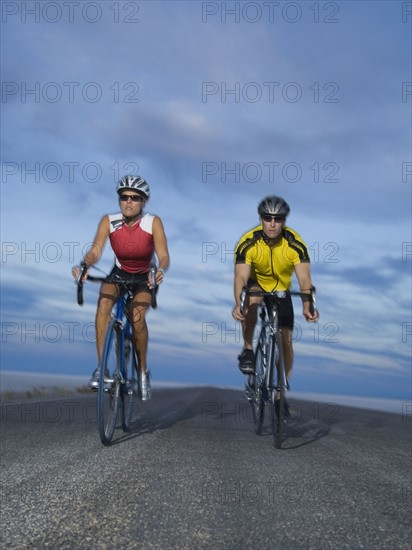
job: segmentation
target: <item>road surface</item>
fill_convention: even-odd
[[[288,426],[288,438],[282,450],[275,450],[269,426],[261,436],[255,436],[250,408],[240,391],[211,388],[156,389],[150,402],[140,403],[130,435],[117,430],[112,447],[103,447],[97,433],[95,394],[34,401],[4,401],[1,410],[1,548],[110,549],[114,548],[165,549],[346,549],[410,549],[412,540],[410,524],[412,491],[411,466],[411,416],[348,408],[339,405],[292,400],[292,419]]]

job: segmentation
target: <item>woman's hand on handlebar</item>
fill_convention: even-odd
[[[77,282],[78,282],[82,272],[84,268],[81,266],[74,266],[72,269],[72,274],[76,281]],[[88,275],[88,268],[84,273],[83,278],[82,276],[82,281],[84,281],[87,279]]]
[[[156,271],[152,268],[149,272],[148,277],[148,286],[151,290],[152,289],[156,287],[163,282],[165,275],[165,271],[159,267]],[[153,280],[154,277],[154,282]]]

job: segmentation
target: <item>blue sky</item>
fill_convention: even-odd
[[[92,240],[102,214],[117,211],[115,184],[117,177],[134,170],[150,181],[152,196],[146,210],[162,217],[169,241],[172,265],[159,294],[159,308],[148,315],[150,334],[149,363],[155,379],[163,381],[242,385],[235,359],[241,347],[240,330],[231,317],[234,243],[257,222],[256,204],[267,194],[281,194],[292,206],[288,224],[300,234],[309,247],[321,318],[316,326],[305,323],[296,302],[295,367],[291,384],[295,390],[411,399],[411,317],[411,116],[412,94],[411,53],[412,3],[392,1],[322,2],[139,2],[2,2],[2,369],[87,375],[95,366],[93,323],[97,290],[91,283],[86,287],[84,308],[75,304],[75,288],[69,272]],[[108,246],[99,267],[109,271],[113,257]]]

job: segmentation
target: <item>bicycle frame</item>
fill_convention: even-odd
[[[120,329],[120,333],[119,346],[120,350],[119,359],[119,364],[120,368],[119,372],[121,376],[121,382],[124,383],[125,367],[125,357],[124,350],[125,334],[131,338],[132,334],[131,326],[127,311],[133,295],[127,290],[123,295],[119,297],[113,308],[111,318],[116,320],[117,325]]]
[[[267,330],[269,338],[267,343],[268,349],[268,361],[265,367],[265,377],[266,387],[269,393],[269,398],[274,399],[273,392],[281,385],[287,388],[288,384],[286,377],[283,353],[283,347],[281,341],[281,334],[278,327],[278,313],[276,305],[270,303],[267,297],[264,297],[264,299],[260,305],[260,316],[262,320],[262,326],[261,330]],[[284,364],[281,364],[277,374],[281,376],[278,381],[278,386],[275,386],[276,350],[276,346],[279,351],[277,360]],[[267,316],[268,320],[264,321],[264,316]]]
[[[139,382],[138,359],[133,343],[132,334],[132,324],[129,310],[133,295],[133,283],[119,279],[114,282],[121,289],[121,294],[113,305],[110,321],[107,328],[103,344],[101,360],[99,366],[99,380],[97,402],[97,416],[99,432],[101,440],[104,445],[110,445],[117,424],[118,412],[122,411],[122,427],[124,431],[129,431],[133,414],[134,400],[138,393]],[[149,270],[149,278],[151,289],[151,304],[153,308],[157,308],[156,293],[156,268],[153,264]],[[77,300],[79,305],[83,305],[83,281],[88,267],[83,266],[77,282]],[[125,354],[126,345],[125,340],[127,336],[131,343],[129,348],[131,353],[129,369],[129,358]],[[87,280],[95,282],[108,282],[106,278],[89,276]]]
[[[248,296],[256,296],[264,298],[259,305],[259,316],[262,322],[255,350],[255,373],[250,375],[245,385],[245,393],[252,406],[256,433],[262,434],[265,404],[270,404],[271,421],[276,448],[280,448],[282,443],[283,435],[285,393],[289,388],[286,373],[283,349],[282,333],[278,324],[278,310],[277,306],[278,300],[287,296],[299,296],[310,300],[312,315],[316,309],[315,304],[315,290],[313,286],[309,295],[305,293],[290,291],[278,292],[250,291],[244,286],[240,298],[240,310],[242,314],[246,315],[246,302]]]
[[[259,351],[261,364],[264,372],[251,375],[246,383],[246,394],[249,399],[250,393],[256,382],[250,378],[259,377],[258,384],[262,392],[262,398],[265,403],[274,401],[280,385],[285,389],[289,388],[286,376],[281,338],[281,334],[278,328],[278,314],[276,306],[272,304],[265,298],[259,306],[259,316],[261,320],[261,325],[257,341],[254,352]],[[276,372],[275,370],[277,366],[279,367]]]

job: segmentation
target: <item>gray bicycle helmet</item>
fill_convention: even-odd
[[[134,190],[139,192],[145,196],[147,201],[150,197],[150,191],[149,186],[145,179],[140,176],[136,175],[137,176],[131,175],[126,175],[118,182],[116,190],[119,195],[123,190]]]
[[[258,206],[258,213],[260,217],[265,216],[263,215],[282,216],[287,217],[290,212],[290,208],[286,201],[280,197],[276,196],[268,196],[261,201]]]

